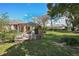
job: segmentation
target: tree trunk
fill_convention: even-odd
[[[50,20],[51,22],[51,31],[53,28],[53,24],[52,20]]]
[[[73,32],[75,30],[75,26],[73,25],[71,29]]]

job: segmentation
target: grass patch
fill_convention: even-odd
[[[7,56],[23,56],[27,55],[36,56],[77,56],[78,55],[79,57],[79,51],[75,50],[68,49],[58,45],[54,44],[55,41],[60,39],[65,36],[70,37],[79,38],[79,34],[69,33],[66,32],[66,33],[51,31],[47,31],[43,38],[39,40],[36,40],[26,41],[22,43],[14,45],[9,44],[8,46],[10,47],[4,48],[3,47],[0,48],[2,51],[2,48],[3,48],[3,51],[7,53],[4,53],[2,52],[2,55]],[[6,46],[6,45],[7,44],[3,45]]]
[[[12,46],[14,45],[11,43],[2,43],[4,44],[0,44],[0,55],[5,54],[3,53],[8,53],[6,52],[5,51]]]
[[[53,31],[49,31],[45,34],[49,34],[60,35],[66,35],[75,36],[79,36],[79,34],[74,33],[70,32],[61,32]]]

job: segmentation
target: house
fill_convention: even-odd
[[[62,30],[66,28],[66,25],[61,23],[55,23],[53,22],[51,27],[51,25],[50,20],[46,25],[49,29],[53,28],[51,29],[57,29]]]
[[[19,41],[20,42],[27,40],[32,39],[32,37],[31,33],[29,34],[25,32],[27,32],[32,31],[34,27],[41,26],[39,24],[31,22],[25,23],[26,22],[21,22],[11,21],[13,22],[9,22],[10,31],[11,30],[15,30],[20,32],[24,32],[21,34],[16,36],[14,40],[17,42]]]
[[[65,29],[66,26],[62,24],[54,24],[53,29],[61,29],[61,30]]]
[[[31,22],[26,23],[24,22],[14,21],[13,21],[9,22],[10,31],[11,30],[15,30],[21,32],[25,32],[29,30],[31,30],[35,27],[40,25],[39,24]]]
[[[67,26],[66,19],[68,19],[68,18],[64,16],[56,19],[52,19],[52,26],[51,23],[50,19],[48,20],[46,25],[48,28],[59,29],[60,30],[61,29],[62,30],[66,28]],[[71,23],[70,26],[68,27],[71,27]]]

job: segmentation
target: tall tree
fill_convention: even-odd
[[[55,23],[58,19],[58,17],[59,19],[61,14],[57,11],[59,10],[57,9],[59,4],[54,4],[56,3],[51,4],[53,3],[48,3],[47,6],[48,10],[48,14],[50,17],[51,24],[51,28],[53,28],[53,24],[55,20]]]
[[[55,14],[56,16],[56,9],[52,7],[56,6],[54,5],[56,4],[49,3],[47,4],[48,12],[49,17],[50,15],[51,27],[54,27],[52,26],[53,24],[52,19],[53,21]],[[52,13],[52,11],[53,11],[53,12]]]
[[[52,17],[53,17],[58,14],[61,14],[62,17],[65,13],[66,15],[66,11],[70,12],[69,13],[69,15],[67,17],[71,19],[69,20],[72,24],[72,30],[74,30],[76,26],[77,25],[78,25],[79,12],[79,4],[75,3],[77,4],[69,3],[57,3],[59,4],[55,3],[57,4],[47,4],[48,10],[48,14]]]

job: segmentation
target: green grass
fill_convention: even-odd
[[[62,32],[52,31],[48,31],[47,30],[46,35],[52,36],[52,34],[54,38],[58,38],[67,37],[78,39],[79,39],[79,33],[66,32]]]
[[[65,36],[70,37],[77,38],[78,39],[79,38],[79,34],[72,33],[66,32],[67,33],[59,32],[51,31],[47,31],[43,38],[39,40],[36,40],[26,41],[20,44],[18,44],[12,45],[12,43],[8,43],[0,45],[0,55],[2,55],[7,56],[5,55],[12,56],[23,56],[27,55],[36,56],[76,56],[74,55],[78,56],[77,55],[79,56],[79,51],[75,50],[68,49],[59,45],[54,44],[55,41],[60,39]]]
[[[70,32],[60,32],[52,31],[48,31],[47,34],[51,34],[60,35],[70,35],[75,36],[79,36],[79,34],[74,33]]]
[[[0,55],[5,54],[3,53],[8,53],[4,51],[7,51],[5,50],[9,48],[14,44],[10,43],[3,43],[5,44],[0,44]]]

